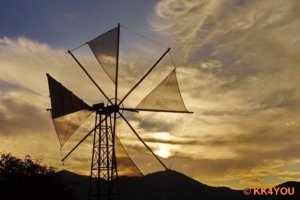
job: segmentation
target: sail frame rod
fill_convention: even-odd
[[[117,48],[116,63],[116,67],[115,82],[115,105],[117,105],[118,91],[118,76],[119,60],[119,52],[120,36],[120,22],[118,25],[118,33],[117,44]]]
[[[120,36],[120,23],[118,23],[118,32],[117,45],[117,49],[116,66],[115,83],[115,105],[117,105],[118,97],[118,77],[119,59],[119,54]],[[117,112],[114,112],[113,119],[113,127],[112,134],[113,134],[112,138],[113,150],[112,155],[113,153],[113,158],[116,159],[115,156],[115,146],[116,128],[116,121],[117,115],[116,117]],[[115,160],[116,167],[117,181],[118,181],[117,161]],[[112,174],[113,172],[113,166],[112,168]],[[113,161],[112,161],[113,163],[115,162]]]
[[[68,53],[69,53],[76,62],[85,73],[97,88],[106,99],[113,105],[113,104],[110,99],[100,87],[91,76],[88,72],[78,60],[69,49],[67,52]]]
[[[115,81],[115,97],[114,101],[115,105],[117,105],[118,97],[118,76],[119,60],[119,52],[120,36],[120,23],[118,23],[118,32],[117,45],[117,49],[116,64]],[[117,115],[116,117],[117,112],[114,112],[113,119],[113,128],[112,133],[113,131],[113,138],[112,136],[113,142],[113,151],[115,151],[115,143],[116,127],[116,121]],[[115,154],[115,152],[112,153]]]
[[[65,159],[69,157],[72,152],[77,149],[77,148],[81,143],[85,141],[85,140],[91,133],[95,131],[95,129],[97,129],[100,125],[106,118],[105,118],[101,120],[99,124],[95,126],[92,130],[81,139],[79,143],[76,143],[78,144],[74,146],[67,155],[63,158],[62,159],[61,161],[64,162]]]
[[[187,111],[169,110],[165,110],[153,109],[148,109],[132,108],[120,108],[120,110],[130,111],[135,112],[143,111],[150,112],[162,112],[177,113],[182,113],[191,114],[195,112]]]
[[[144,141],[139,135],[128,121],[122,114],[121,112],[118,112],[119,114],[126,123],[130,128],[132,131],[143,144],[151,153],[158,161],[165,169],[165,170],[169,170],[168,169],[166,166],[160,159],[152,150]]]
[[[172,48],[168,48],[163,54],[156,62],[148,71],[133,87],[132,89],[128,91],[128,92],[123,98],[120,102],[119,105],[129,96],[129,93],[130,95],[132,91],[136,89],[137,86],[138,88],[138,86],[150,73],[158,64],[170,50]]]

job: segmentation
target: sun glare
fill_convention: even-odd
[[[171,154],[170,149],[166,146],[168,145],[160,144],[159,145],[159,149],[154,152],[159,156],[163,158],[168,158]]]
[[[171,156],[170,147],[168,144],[161,143],[157,142],[158,148],[155,152],[155,154],[156,154],[161,157],[163,158],[167,158]],[[153,137],[160,140],[167,141],[171,140],[172,138],[173,137],[169,134],[171,133],[165,132],[157,132]]]

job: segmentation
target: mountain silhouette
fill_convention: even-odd
[[[199,182],[181,173],[171,170],[157,172],[141,177],[127,177],[123,176],[119,177],[120,190],[121,194],[121,200],[296,200],[300,200],[300,182],[286,182],[271,188],[256,188],[244,190],[234,190],[227,187],[213,187]],[[89,184],[90,177],[63,170],[59,171],[52,167],[41,165],[40,159],[33,159],[27,155],[23,160],[15,157],[10,154],[0,154],[0,200],[86,200],[88,196]]]
[[[121,194],[121,200],[257,200],[293,200],[300,199],[300,182],[287,182],[274,187],[294,187],[295,191],[295,194],[291,196],[287,195],[253,195],[253,190],[251,190],[252,193],[248,196],[244,194],[242,190],[234,190],[227,187],[214,187],[203,184],[181,173],[171,170],[166,170],[149,174],[143,177],[119,177],[120,190]],[[83,200],[87,199],[89,181],[89,177],[80,175],[67,171],[61,171],[59,172],[63,177],[65,183],[71,187],[75,193],[76,198],[79,200]]]

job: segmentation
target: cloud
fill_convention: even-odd
[[[30,94],[22,92],[9,92],[7,93],[2,93],[0,96],[0,121],[1,125],[0,130],[0,134],[8,135],[21,134],[28,134],[34,132],[43,132],[48,125],[47,117],[50,117],[49,113],[47,113],[46,109],[38,105],[33,101],[40,99],[40,98]]]
[[[154,29],[175,37],[177,42],[185,47],[183,49],[189,52],[196,49],[203,48],[201,53],[205,53],[204,50],[209,52],[203,55],[198,55],[198,57],[207,56],[213,49],[218,44],[218,40],[227,37],[236,37],[231,39],[240,39],[240,33],[247,30],[247,34],[252,33],[254,27],[258,30],[267,29],[275,29],[283,25],[286,26],[286,22],[291,25],[297,25],[294,17],[298,15],[295,9],[298,5],[298,1],[282,2],[277,2],[263,1],[265,2],[240,0],[228,1],[220,1],[216,0],[210,1],[209,0],[193,1],[163,0],[158,3],[155,8],[156,17],[151,20]],[[291,18],[294,22],[290,22]]]
[[[179,81],[186,103],[195,114],[184,134],[176,131],[177,123],[172,130],[171,124],[168,129],[173,134],[191,138],[199,142],[183,145],[174,157],[184,157],[191,167],[178,166],[184,171],[195,177],[219,175],[223,181],[244,179],[244,172],[255,181],[272,175],[273,184],[281,180],[273,177],[280,176],[287,171],[277,169],[285,163],[296,162],[299,151],[299,116],[300,100],[298,78],[300,72],[299,67],[300,61],[298,57],[300,50],[299,36],[300,28],[299,14],[296,10],[300,5],[298,1],[248,1],[238,0],[230,1],[206,0],[196,1],[162,0],[156,4],[154,9],[155,15],[150,19],[153,29],[168,36],[176,42],[176,46],[173,50],[173,55],[179,63],[177,69]],[[270,171],[266,176],[256,172],[263,168]],[[208,178],[208,183],[214,179]],[[235,187],[241,187],[235,182]],[[275,165],[276,161],[281,164]],[[154,123],[150,126],[156,127]]]
[[[6,82],[8,81],[0,80],[0,90],[3,94],[3,92],[16,91],[24,91],[33,92],[27,89],[22,87],[22,86],[12,83]]]
[[[49,111],[46,111],[50,106],[49,92],[47,84],[46,73],[50,73],[58,80],[81,95],[85,97],[86,93],[79,93],[80,92],[90,92],[94,90],[86,86],[86,90],[78,90],[76,86],[81,83],[76,83],[82,73],[77,72],[73,62],[69,62],[63,49],[54,48],[46,44],[23,37],[14,38],[2,37],[0,41],[0,124],[1,122],[0,132],[1,146],[0,151],[10,152],[17,156],[25,156],[26,154],[34,156],[41,156],[45,158],[44,162],[56,166],[54,167],[62,168],[60,164],[61,156],[59,144],[51,118]],[[78,163],[77,158],[81,156],[86,159],[84,155],[90,153],[91,146],[81,145],[85,148],[80,149],[81,155],[74,153],[74,160],[70,159],[64,169],[74,169],[73,164],[79,164],[74,168],[82,173],[90,168],[86,164],[86,160]],[[62,150],[63,156],[73,147],[86,132],[82,131],[84,133],[78,133],[71,139],[69,144]],[[83,78],[82,83],[88,83]],[[62,76],[65,73],[70,76]],[[93,98],[88,99],[93,101]]]

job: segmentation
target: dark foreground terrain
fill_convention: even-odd
[[[32,160],[28,155],[24,160],[14,157],[9,154],[2,154],[0,161],[0,200],[87,200],[89,177],[80,175],[66,171],[56,171],[54,168],[41,165],[39,160]],[[294,195],[279,195],[267,193],[263,195],[253,195],[253,189],[250,195],[243,194],[243,191],[235,190],[225,187],[212,187],[201,183],[176,171],[168,170],[146,175],[143,177],[119,177],[121,200],[257,200],[285,200],[289,199],[294,200],[300,200],[300,182],[287,182],[275,187],[283,188],[294,187]]]
[[[168,170],[147,175],[143,177],[120,177],[119,182],[120,180],[121,199],[124,200],[257,200],[283,200],[287,199],[296,200],[300,199],[300,182],[289,182],[279,185],[281,187],[295,187],[295,194],[291,196],[285,195],[269,195],[244,195],[242,191],[232,189],[225,187],[213,187],[203,184],[175,171]],[[49,175],[41,177],[36,177],[27,181],[21,180],[11,180],[0,178],[0,200],[17,200],[21,199],[36,200],[87,200],[89,177],[80,175],[66,171],[60,171],[53,175]]]
[[[124,200],[257,200],[296,200],[300,199],[300,182],[287,182],[276,187],[295,187],[295,194],[291,196],[287,195],[252,195],[244,195],[243,191],[235,190],[225,187],[213,187],[203,184],[176,171],[169,170],[158,172],[141,177],[120,177],[120,181],[121,199]],[[66,171],[61,171],[65,182],[74,189],[75,194],[78,199],[87,199],[89,177],[82,176]],[[252,194],[253,190],[251,190]]]

